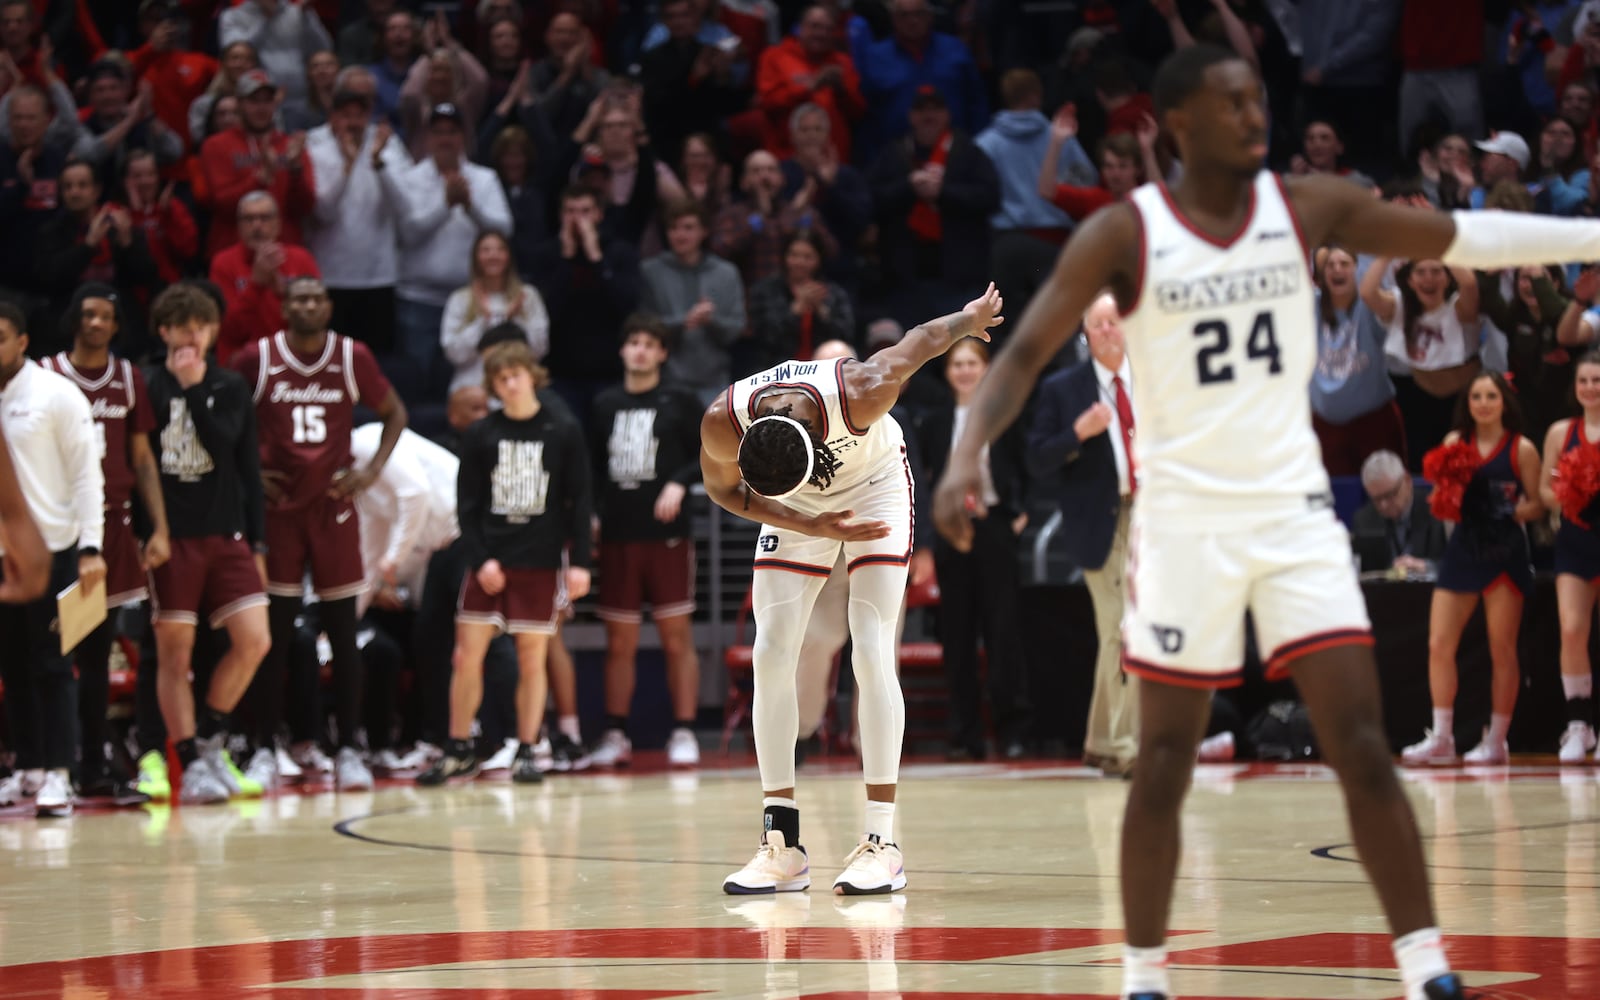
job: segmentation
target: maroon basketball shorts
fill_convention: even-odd
[[[266,606],[267,599],[252,551],[241,535],[172,538],[170,560],[150,573],[150,588],[155,621],[198,625],[200,612],[205,611],[211,628],[219,628],[233,615],[248,608]]]
[[[314,593],[323,601],[333,601],[357,596],[366,588],[361,552],[359,516],[352,501],[320,496],[309,505],[288,510],[268,509],[265,517],[268,581],[268,592],[274,596],[300,598],[305,593],[305,575],[309,566]]]
[[[131,504],[125,502],[106,511],[102,549],[102,555],[107,567],[106,586],[107,608],[117,608],[145,600],[149,593],[146,575],[142,567],[139,544],[132,527]]]
[[[509,568],[504,570],[505,586],[498,594],[490,595],[483,590],[474,571],[469,571],[462,585],[456,617],[458,623],[492,625],[501,631],[516,634],[555,635],[559,613],[560,570]]]
[[[656,619],[692,614],[695,609],[695,546],[691,538],[644,541],[601,543],[598,554],[599,588],[597,616],[605,621],[627,624],[641,624],[643,604],[648,601]]]

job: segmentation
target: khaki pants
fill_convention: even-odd
[[[1138,746],[1138,679],[1121,671],[1121,623],[1124,610],[1130,503],[1125,500],[1121,507],[1110,552],[1102,569],[1083,573],[1094,607],[1098,642],[1093,693],[1088,718],[1084,753],[1109,758],[1124,765],[1136,758]]]

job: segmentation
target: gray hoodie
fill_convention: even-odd
[[[666,377],[690,388],[704,400],[725,388],[730,380],[728,348],[744,331],[747,323],[743,286],[738,269],[731,262],[705,251],[697,267],[690,267],[669,250],[644,260],[640,267],[643,284],[641,307],[658,315],[667,326],[674,339],[666,368]],[[713,304],[714,312],[710,322],[692,331],[683,329],[684,316],[703,296]]]

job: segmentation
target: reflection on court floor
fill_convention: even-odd
[[[1115,871],[1125,785],[1071,764],[907,766],[898,821],[911,885],[897,897],[844,899],[825,892],[860,827],[861,789],[850,761],[811,763],[800,774],[802,834],[818,885],[811,892],[756,899],[722,896],[720,878],[746,860],[759,830],[759,786],[749,759],[669,775],[645,758],[632,772],[554,778],[532,789],[494,780],[428,793],[399,782],[359,795],[295,794],[220,807],[80,813],[52,824],[0,809],[0,996],[17,997],[571,998],[622,1000],[665,998],[1103,998],[1117,995],[1122,924]],[[1390,1000],[1401,996],[1382,922],[1348,837],[1335,785],[1324,767],[1239,765],[1202,766],[1186,817],[1183,867],[1173,910],[1172,966],[1179,995],[1197,1000]],[[1424,832],[1451,959],[1487,997],[1541,1000],[1600,997],[1600,768],[1558,768],[1535,758],[1512,767],[1406,772]]]

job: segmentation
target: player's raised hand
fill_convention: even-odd
[[[934,516],[936,529],[957,551],[966,552],[971,548],[973,532],[971,518],[987,516],[987,509],[983,501],[984,487],[981,470],[976,460],[952,453],[934,495]]]
[[[962,311],[972,318],[974,327],[972,335],[984,341],[990,340],[987,330],[1004,322],[1004,317],[999,315],[1004,303],[994,283],[990,282],[985,293],[967,304]]]
[[[875,520],[865,520],[853,523],[854,512],[850,510],[821,513],[813,519],[812,527],[807,533],[812,535],[846,541],[868,541],[884,538],[890,534],[891,528],[886,522]]]

